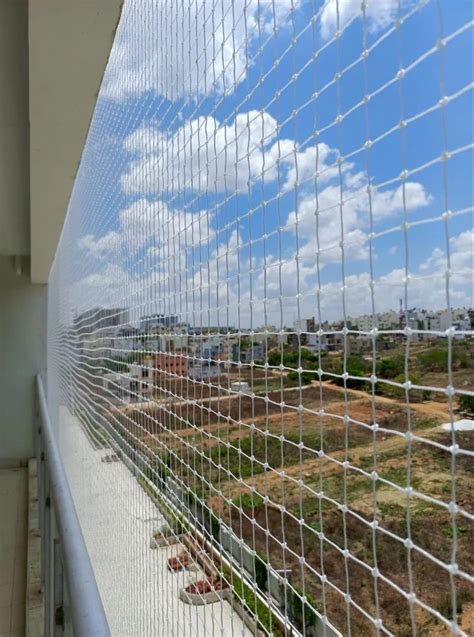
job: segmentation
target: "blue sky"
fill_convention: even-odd
[[[248,326],[290,324],[298,316],[319,315],[322,320],[343,318],[343,298],[348,316],[372,311],[369,280],[375,280],[375,311],[397,308],[405,289],[405,263],[409,270],[408,305],[437,308],[446,307],[445,281],[447,242],[451,253],[451,305],[471,305],[472,225],[472,24],[471,0],[410,1],[386,0],[369,3],[364,21],[358,1],[275,0],[193,1],[188,4],[133,1],[125,4],[72,197],[60,250],[66,252],[73,307],[123,304],[134,308],[133,318],[151,311],[178,313],[189,322]],[[447,149],[452,154],[447,162],[438,160]],[[447,222],[440,217],[447,210],[454,212]]]

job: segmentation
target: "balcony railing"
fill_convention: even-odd
[[[44,616],[45,620],[44,635],[52,635],[72,634],[82,637],[108,637],[110,632],[91,563],[73,501],[55,435],[52,428],[41,377],[37,376],[37,391],[39,414],[37,433],[37,470],[40,529],[42,541],[42,578],[44,585]]]

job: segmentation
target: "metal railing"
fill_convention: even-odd
[[[42,542],[41,561],[45,606],[45,636],[74,635],[80,637],[106,637],[111,635],[93,570],[76,511],[49,415],[42,380],[38,374],[37,379],[37,390],[39,410],[39,425],[37,429],[38,489],[40,525]]]

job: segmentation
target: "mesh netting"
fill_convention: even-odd
[[[474,559],[472,472],[474,424],[472,301],[472,6],[460,0],[329,0],[126,0],[98,100],[49,282],[48,397],[75,499],[113,635],[134,635],[469,635],[474,625],[473,565]]]

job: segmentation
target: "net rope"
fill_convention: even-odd
[[[121,635],[469,635],[474,625],[474,511],[470,475],[473,460],[472,199],[472,11],[468,3],[437,0],[125,0],[74,186],[48,285],[48,402],[112,634]]]

